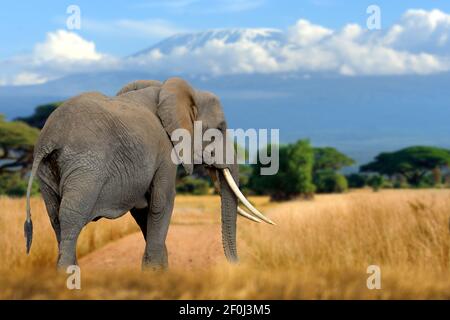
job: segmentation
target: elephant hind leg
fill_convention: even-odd
[[[54,230],[59,248],[60,243],[61,239],[61,228],[59,218],[59,212],[61,201],[59,196],[49,185],[42,181],[40,187],[43,199],[45,203],[48,215],[52,226]]]
[[[69,183],[63,187],[65,190],[62,199],[59,212],[59,217],[61,232],[61,238],[59,250],[59,256],[57,264],[58,268],[65,268],[69,266],[77,264],[76,248],[79,235],[83,227],[91,220],[92,214],[103,185],[97,181],[93,181],[96,177],[92,175],[83,179],[79,176],[81,184],[77,181],[76,185]]]
[[[59,170],[57,167],[55,158],[56,156],[56,152],[54,152],[49,155],[42,161],[38,171],[38,175],[40,182],[40,188],[42,197],[45,203],[46,208],[50,221],[55,233],[57,241],[59,248],[61,237],[61,231],[59,219],[59,211],[61,202],[61,198],[58,191],[59,187],[60,180],[59,175]]]
[[[134,219],[139,226],[143,234],[145,240],[146,240],[147,234],[147,221],[149,210],[148,206],[145,208],[140,209],[134,208],[129,211]]]

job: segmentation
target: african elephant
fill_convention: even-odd
[[[146,242],[142,265],[165,269],[168,263],[165,241],[174,204],[176,171],[178,165],[170,158],[173,145],[170,137],[174,130],[182,128],[193,134],[193,121],[202,121],[204,129],[215,128],[224,133],[227,127],[220,101],[214,94],[193,89],[187,82],[179,78],[170,78],[163,83],[152,80],[140,80],[127,85],[113,98],[96,92],[85,93],[70,99],[52,113],[41,132],[35,147],[33,164],[29,181],[27,196],[27,218],[24,226],[28,253],[32,242],[32,226],[29,196],[34,175],[39,178],[42,194],[51,223],[56,235],[59,253],[57,266],[61,268],[76,264],[76,242],[82,229],[87,223],[103,218],[116,219],[129,211],[141,229]],[[238,260],[236,244],[236,217],[238,213],[254,221],[272,222],[260,213],[247,201],[238,188],[238,166],[236,162],[229,164],[204,164],[218,181],[221,195],[222,230],[223,247],[227,259],[232,263]],[[193,163],[186,161],[182,164],[188,174],[192,173]],[[237,206],[239,198],[254,215],[251,215]]]

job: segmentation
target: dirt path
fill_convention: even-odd
[[[225,260],[222,247],[220,225],[214,224],[180,225],[170,225],[167,243],[170,268],[197,269],[205,268]],[[79,264],[84,269],[98,270],[101,269],[133,269],[140,270],[142,256],[144,251],[145,243],[141,233],[135,233],[113,242],[95,251],[80,259]]]

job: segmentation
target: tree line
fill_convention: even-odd
[[[313,147],[309,140],[300,140],[294,143],[279,146],[279,173],[271,176],[263,176],[259,174],[262,164],[240,166],[240,182],[242,190],[248,194],[269,195],[273,201],[287,200],[298,197],[309,199],[317,193],[344,193],[350,188],[370,187],[376,191],[382,188],[448,187],[450,183],[450,174],[448,167],[450,160],[450,149],[428,146],[414,146],[391,152],[379,153],[372,162],[360,166],[359,171],[345,175],[341,172],[343,168],[355,165],[355,160],[332,147]],[[0,114],[0,193],[12,196],[23,196],[26,191],[26,176],[31,168],[32,162],[33,147],[46,120],[61,102],[38,106],[31,116],[8,121]],[[186,176],[180,167],[177,179],[177,192],[197,195],[211,193],[213,188],[208,175],[202,166],[198,166],[192,176]],[[38,186],[34,184],[33,193],[38,193]]]
[[[350,188],[359,188],[370,187],[375,191],[384,188],[417,188],[450,187],[450,173],[448,169],[450,162],[450,150],[431,146],[414,146],[391,152],[383,152],[376,156],[374,160],[359,167],[359,172],[352,173],[346,175],[342,174],[341,169],[355,164],[354,160],[335,149],[330,147],[322,148],[314,148],[308,140],[300,140],[295,143],[280,147],[280,172],[274,176],[261,176],[255,173],[260,171],[255,169],[250,177],[250,188],[258,194],[269,194],[272,200],[286,200],[296,197],[312,198],[315,193],[341,193],[346,191]]]

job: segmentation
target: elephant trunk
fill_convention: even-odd
[[[238,262],[238,258],[236,240],[236,228],[237,212],[238,200],[226,180],[221,170],[218,170],[218,174],[220,186],[221,198],[221,208],[222,230],[222,237],[224,252],[228,261],[234,263]],[[239,174],[238,165],[236,163],[230,167],[231,174],[236,184],[239,184]]]

